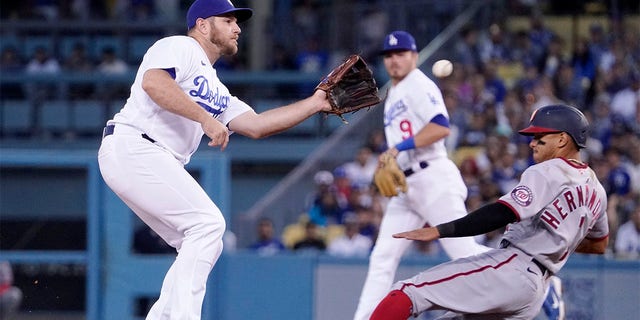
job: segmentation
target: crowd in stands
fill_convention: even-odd
[[[517,130],[526,126],[532,112],[543,105],[564,103],[576,106],[585,113],[592,125],[587,148],[582,151],[583,157],[595,171],[608,193],[608,212],[611,229],[609,255],[617,258],[640,259],[640,110],[640,35],[612,21],[609,31],[599,24],[590,25],[588,37],[576,39],[567,54],[567,41],[546,26],[540,16],[531,16],[529,29],[508,31],[503,25],[493,24],[486,30],[464,28],[455,47],[454,72],[451,76],[436,80],[441,88],[449,111],[452,133],[446,142],[451,156],[459,166],[468,190],[467,207],[470,211],[510,191],[526,168],[533,164],[527,138],[517,134]],[[301,220],[286,227],[281,235],[290,242],[287,249],[295,250],[295,239],[302,239],[300,231],[293,235],[292,228],[300,229],[310,225],[320,227],[329,248],[338,241],[344,246],[344,235],[351,241],[354,250],[348,255],[359,256],[363,253],[354,249],[366,243],[353,236],[353,219],[360,227],[359,236],[365,236],[373,244],[385,201],[370,183],[378,154],[385,149],[383,132],[373,132],[369,143],[357,151],[354,160],[337,167],[332,171],[318,171],[315,177],[316,189]],[[409,254],[443,255],[436,243],[418,243]],[[502,229],[477,237],[477,241],[493,247],[498,245]],[[333,252],[327,250],[328,254],[345,255],[347,251]]]

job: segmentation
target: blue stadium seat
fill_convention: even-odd
[[[70,129],[70,102],[66,100],[52,100],[50,101],[46,101],[41,104],[39,108],[39,114],[38,116],[39,124],[44,131],[49,132],[64,132]]]
[[[134,36],[129,39],[128,58],[128,62],[132,64],[138,64],[141,62],[144,55],[149,47],[160,38],[156,36]]]
[[[101,134],[103,128],[104,128],[108,111],[108,104],[99,100],[77,100],[73,102],[72,117],[73,128],[80,134],[93,134],[97,135]]]
[[[1,119],[1,124],[2,132],[6,134],[22,134],[27,133],[31,130],[32,124],[32,118],[34,107],[31,102],[24,100],[3,100],[0,104],[2,109],[0,113]]]

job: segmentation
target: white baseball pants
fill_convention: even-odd
[[[144,222],[178,252],[176,259],[165,276],[159,298],[153,306],[146,318],[148,320],[200,320],[208,276],[222,251],[222,237],[226,227],[223,215],[199,184],[171,154],[157,145],[141,137],[142,133],[132,127],[117,124],[113,134],[105,137],[99,150],[99,167],[105,182],[133,211]]]

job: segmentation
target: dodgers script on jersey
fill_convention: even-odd
[[[600,239],[606,237],[609,231],[606,213],[607,201],[605,190],[599,182],[594,171],[585,164],[562,158],[555,158],[530,167],[523,173],[520,183],[509,193],[500,198],[500,201],[510,206],[517,215],[520,221],[509,225],[504,237],[514,246],[532,256],[555,274],[567,261],[566,257],[573,252],[583,238]]]
[[[448,114],[440,90],[434,82],[417,68],[408,74],[405,79],[389,89],[384,110],[384,127],[388,145],[393,146],[412,136],[429,123],[435,115],[441,114],[448,118]],[[401,152],[397,157],[398,165],[403,169],[421,161],[428,161],[437,158],[447,158],[447,153],[443,138],[429,146]]]
[[[119,123],[130,125],[145,133],[170,152],[184,164],[188,163],[192,154],[197,150],[204,133],[199,123],[172,113],[158,106],[142,89],[142,80],[146,71],[150,69],[166,69],[175,80],[192,99],[219,121],[226,124],[237,116],[251,109],[247,104],[230,94],[228,89],[218,79],[216,71],[212,66],[203,50],[194,38],[183,36],[172,36],[160,40],[150,47],[142,61],[131,89],[131,95],[124,107],[109,124]]]

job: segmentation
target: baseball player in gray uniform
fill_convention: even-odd
[[[394,238],[427,241],[444,238],[479,235],[508,225],[500,247],[487,252],[441,264],[408,279],[395,283],[387,296],[378,304],[371,318],[377,320],[405,319],[428,310],[448,310],[444,317],[483,319],[533,319],[539,312],[550,277],[560,271],[572,252],[603,254],[608,243],[607,202],[606,194],[594,171],[581,161],[579,149],[585,147],[588,125],[586,118],[577,108],[564,105],[549,105],[534,111],[528,127],[519,132],[524,135],[534,136],[530,144],[536,164],[525,170],[517,186],[494,203],[484,206],[457,220],[435,226],[394,234]]]
[[[457,219],[466,215],[465,200],[467,196],[467,190],[457,166],[448,156],[444,141],[450,130],[447,110],[440,89],[417,66],[418,55],[416,43],[412,35],[404,31],[394,31],[386,36],[382,51],[385,68],[391,79],[391,86],[387,93],[384,109],[384,127],[387,143],[390,148],[384,152],[396,157],[399,167],[404,170],[409,192],[391,198],[385,210],[377,240],[370,256],[368,272],[354,318],[356,320],[368,319],[377,304],[391,288],[400,259],[412,243],[408,241],[397,241],[390,235],[409,229],[422,227],[427,223],[435,225]],[[440,244],[451,259],[465,257],[490,250],[479,244],[471,237],[441,239]]]
[[[250,18],[253,10],[246,8],[236,8],[229,0],[195,0],[187,12],[188,36],[171,36],[160,39],[147,50],[131,88],[131,94],[124,106],[105,127],[98,157],[100,170],[106,183],[134,212],[142,220],[179,253],[165,276],[159,298],[152,307],[146,318],[150,320],[164,319],[189,320],[200,319],[207,278],[223,249],[222,237],[226,226],[222,213],[197,182],[184,168],[199,145],[204,134],[210,139],[208,145],[224,150],[228,143],[230,133],[235,132],[251,138],[259,138],[280,132],[301,122],[320,111],[327,111],[331,108],[323,91],[315,91],[312,96],[289,105],[256,114],[251,107],[231,94],[218,78],[213,65],[222,55],[235,55],[238,50],[238,40],[241,30],[237,24]]]

